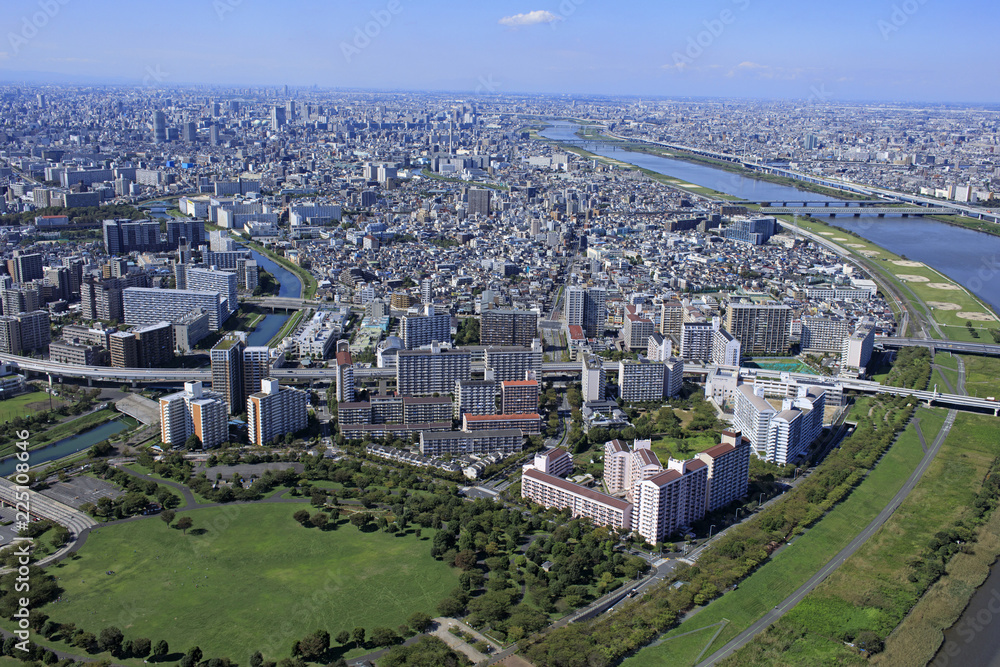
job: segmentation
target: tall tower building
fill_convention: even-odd
[[[220,340],[210,352],[212,379],[212,390],[220,394],[227,404],[230,414],[237,414],[245,408],[246,404],[245,384],[243,370],[243,353],[246,346],[238,336],[230,335]]]
[[[286,387],[282,388],[276,379],[266,378],[261,382],[261,390],[249,396],[246,404],[249,441],[254,445],[266,445],[287,434],[293,434],[306,428],[308,416],[307,411],[308,397],[306,392]]]
[[[158,110],[153,113],[153,122],[152,126],[153,134],[153,142],[157,144],[167,143],[167,135],[166,118],[164,112]]]

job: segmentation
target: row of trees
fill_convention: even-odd
[[[642,600],[623,606],[614,615],[587,623],[578,623],[549,633],[527,649],[527,657],[537,666],[579,667],[612,664],[651,641],[659,634],[673,626],[680,615],[697,605],[704,605],[747,576],[767,560],[772,552],[794,534],[800,532],[820,518],[856,486],[909,422],[916,404],[910,398],[884,396],[874,399],[873,414],[861,413],[856,431],[802,483],[780,501],[762,511],[753,519],[730,530],[700,557],[696,566],[679,566],[671,579],[685,583],[681,588],[665,585],[652,589]]]

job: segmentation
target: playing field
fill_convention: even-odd
[[[46,393],[38,391],[33,391],[0,401],[0,421],[7,422],[17,416],[27,416],[50,408],[49,397]],[[64,402],[55,397],[52,401],[53,407],[59,407]]]
[[[335,636],[339,631],[384,626],[394,629],[416,610],[436,615],[436,604],[458,585],[458,572],[429,556],[432,531],[424,529],[421,541],[410,535],[396,537],[380,532],[363,533],[348,523],[326,532],[298,525],[291,514],[309,505],[270,503],[181,511],[177,516],[190,516],[194,526],[185,535],[156,518],[101,528],[90,536],[76,560],[67,560],[51,570],[65,591],[62,600],[44,608],[53,620],[72,623],[96,634],[111,624],[120,627],[127,638],[167,639],[172,654],[199,645],[207,658],[226,656],[245,666],[256,649],[271,661],[289,656],[293,641],[322,628]]]

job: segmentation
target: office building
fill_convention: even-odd
[[[163,368],[169,366],[174,357],[173,329],[171,323],[166,321],[126,331],[113,332],[109,336],[109,349],[112,368]]]
[[[153,113],[152,131],[153,143],[158,144],[162,144],[167,142],[167,132],[166,117],[164,112],[158,110]]]
[[[438,394],[449,395],[453,390],[457,381],[471,379],[471,355],[470,351],[454,350],[443,350],[433,343],[430,350],[400,350],[397,356],[397,390],[400,394],[414,396]]]
[[[400,321],[401,336],[405,349],[414,350],[434,342],[451,342],[451,317],[449,313],[435,314],[434,306],[430,304],[424,304],[424,315],[407,315],[402,317]]]
[[[226,402],[230,414],[238,414],[246,407],[247,387],[244,379],[243,356],[245,345],[243,339],[235,335],[228,335],[220,340],[210,351],[212,382],[212,390],[222,396]]]
[[[510,380],[501,382],[501,414],[520,414],[538,411],[539,401],[539,384],[536,379],[529,380]]]
[[[489,309],[482,311],[480,325],[480,344],[487,346],[511,346],[530,347],[537,336],[537,324],[538,316],[535,312],[504,309]]]
[[[499,382],[511,380],[524,380],[528,372],[534,373],[536,377],[540,375],[542,370],[543,354],[540,341],[536,338],[530,347],[487,347],[484,353],[485,368],[493,371],[493,378]]]
[[[420,453],[425,456],[440,456],[448,454],[459,456],[469,454],[482,454],[497,453],[506,455],[520,452],[523,448],[524,437],[520,429],[508,429],[506,430],[484,430],[475,432],[455,431],[444,431],[440,432],[424,431],[420,432]]]
[[[630,351],[642,349],[647,349],[650,335],[654,333],[654,325],[651,319],[646,318],[638,307],[633,305],[626,305],[624,314],[622,336],[625,347]]]
[[[489,217],[492,191],[488,189],[479,189],[473,188],[468,191],[468,213],[471,215],[479,215],[485,217]]]
[[[528,467],[523,471],[521,483],[521,497],[548,509],[553,508],[559,510],[569,509],[573,518],[584,517],[598,525],[603,525],[622,531],[630,531],[632,522],[632,505],[625,501],[565,480],[532,467]]]
[[[694,456],[708,466],[708,473],[705,512],[712,512],[739,500],[746,496],[749,483],[749,464],[751,449],[749,441],[743,439],[739,431],[726,430],[721,433],[721,443]]]
[[[172,323],[174,335],[174,347],[178,354],[187,354],[194,350],[198,343],[209,335],[209,313],[205,310],[197,309],[190,312],[177,321]]]
[[[219,446],[228,439],[228,409],[224,398],[218,393],[205,390],[200,381],[185,382],[183,391],[160,398],[161,440],[165,445],[177,447],[184,446],[191,435],[196,435],[203,449]]]
[[[271,129],[276,132],[286,125],[286,108],[276,105],[272,107],[271,114]]]
[[[224,307],[226,298],[217,291],[178,290],[128,287],[122,293],[123,299],[124,321],[128,324],[144,325],[164,321],[177,322],[194,309],[205,309],[209,314],[209,328],[216,332],[230,314]]]
[[[306,428],[308,421],[308,394],[304,391],[280,386],[278,380],[266,378],[261,381],[261,390],[249,395],[246,405],[249,441],[253,445],[264,446],[288,434],[294,434]]]
[[[764,304],[730,303],[727,310],[726,330],[740,341],[742,354],[752,357],[785,354],[788,350],[792,310],[788,305]]]

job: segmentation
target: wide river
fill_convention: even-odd
[[[897,254],[925,263],[963,285],[992,307],[995,311],[1000,312],[1000,237],[921,218],[840,217],[827,219],[830,223],[853,232]],[[583,146],[589,152],[622,161],[697,185],[749,200],[801,201],[803,197],[812,201],[841,201],[836,198],[799,190],[795,188],[743,176],[710,166],[621,149],[613,144],[589,141]],[[540,132],[541,136],[554,140],[577,140],[578,124],[564,121],[549,121],[551,126]]]
[[[995,312],[1000,312],[1000,237],[921,218],[831,217],[829,223],[853,232],[895,253],[927,264],[964,286],[991,306]],[[743,176],[705,165],[625,150],[605,142],[587,142],[583,147],[589,152],[614,159],[720,192],[750,200],[801,201],[803,197],[815,201],[840,201],[834,198]],[[994,565],[988,578],[973,597],[966,611],[955,625],[945,632],[945,643],[931,664],[937,667],[948,665],[974,665],[982,667],[1000,667],[1000,579],[1000,565]],[[579,125],[564,121],[549,121],[551,125],[539,134],[553,140],[578,140]]]

